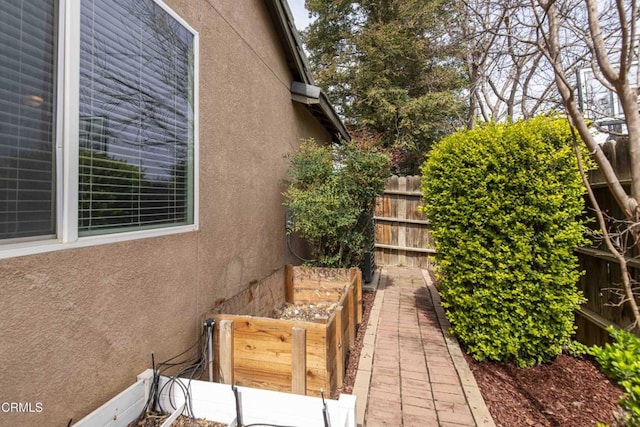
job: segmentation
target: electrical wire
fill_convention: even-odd
[[[157,412],[162,413],[166,412],[162,406],[159,397],[166,390],[171,410],[176,410],[177,406],[174,400],[175,390],[181,392],[185,403],[183,414],[191,419],[195,418],[192,404],[191,387],[191,381],[206,370],[208,359],[207,351],[209,343],[209,336],[203,327],[203,332],[195,343],[186,350],[156,365],[154,352],[151,353],[153,376],[150,387],[149,396],[139,415],[134,421],[133,425],[137,424],[150,412]],[[253,423],[245,425],[239,427],[298,427],[267,423]],[[182,360],[175,360],[197,347],[201,349],[193,355]],[[179,368],[175,374],[170,376],[163,374],[173,368]],[[166,382],[160,387],[160,375],[167,377]],[[236,413],[241,417],[239,404],[237,400]],[[326,405],[323,398],[324,408],[326,412]]]
[[[290,253],[296,258],[300,261],[307,263],[314,263],[318,261],[318,259],[307,259],[299,255],[293,248],[291,240],[291,235],[293,234],[295,227],[295,221],[289,211],[285,216],[285,230],[287,246]]]
[[[203,373],[207,362],[207,355],[206,350],[209,343],[209,337],[203,329],[203,333],[196,344],[190,347],[190,349],[200,345],[202,351],[197,355],[185,360],[192,363],[183,367],[174,375],[168,379],[159,392],[160,395],[168,386],[169,404],[172,410],[178,409],[173,399],[174,395],[175,386],[178,386],[183,395],[185,403],[185,415],[191,418],[195,418],[192,405],[191,392],[191,381],[198,375]],[[182,380],[186,377],[187,379],[186,386]],[[202,336],[207,336],[203,343]],[[171,366],[180,365],[180,363],[175,363]],[[181,355],[186,353],[185,350]],[[160,408],[162,413],[162,408]]]
[[[322,388],[320,391],[322,400],[323,410],[322,410],[324,425],[326,427],[331,427],[330,424],[330,420],[327,405],[324,396],[324,391]]]
[[[157,388],[159,377],[156,370],[155,361],[155,357],[153,351],[151,353],[152,360],[152,364],[153,378],[150,387],[149,395],[147,400],[140,413],[135,419],[133,424],[136,425],[142,420],[149,411],[153,411],[157,401],[156,399],[157,395]]]
[[[175,356],[172,357],[163,362],[158,365],[158,369],[161,370],[164,368],[163,372],[171,367],[178,366],[188,363],[192,361],[197,361],[198,357],[197,355],[193,356],[182,361],[172,363],[172,361],[185,354],[197,347],[201,344],[202,337],[205,335],[204,329],[202,333],[196,342],[184,351]]]
[[[174,391],[177,386],[184,398],[185,406],[184,412],[187,417],[194,418],[190,388],[190,383],[195,377],[203,372],[207,361],[207,355],[206,350],[209,342],[209,338],[204,329],[202,333],[198,338],[196,342],[184,351],[162,362],[156,366],[154,353],[151,352],[153,377],[150,387],[149,396],[141,412],[135,421],[137,422],[143,419],[148,412],[165,412],[160,402],[159,395],[167,389],[169,397],[169,405],[172,410],[176,410],[177,406],[174,400]],[[202,348],[193,355],[180,360],[176,360],[198,347]],[[160,375],[166,376],[168,378],[165,384],[160,388]],[[164,374],[173,369],[178,369],[173,375],[166,375]],[[188,380],[186,384],[180,379],[186,376]],[[206,339],[202,340],[205,335]]]
[[[241,404],[240,393],[237,387],[233,384],[232,389],[234,394],[236,407],[236,422],[239,427],[298,427],[296,426],[289,426],[277,424],[265,423],[261,422],[249,424],[243,424],[243,415],[241,411]],[[323,392],[321,391],[322,396],[323,408],[323,415],[325,427],[330,427],[328,419],[328,414]]]

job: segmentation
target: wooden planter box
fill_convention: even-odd
[[[275,425],[288,425],[312,427],[324,427],[323,409],[324,407],[322,399],[243,387],[238,387],[241,403],[242,424]],[[170,378],[161,375],[159,402],[164,409],[177,408],[172,415],[163,425],[169,427],[172,421],[182,413],[185,405],[184,390],[188,390],[191,397],[191,408],[195,417],[225,423],[230,427],[238,427],[235,396],[230,385],[195,380],[177,379],[180,384],[173,387],[165,387]],[[125,427],[141,413],[149,396],[154,371],[148,369],[139,375],[135,383],[78,422],[73,426],[82,427],[96,427],[100,426]],[[331,427],[356,427],[356,396],[342,394],[339,400],[325,400]]]
[[[362,276],[359,269],[336,269],[287,266],[285,272],[285,290],[287,302],[307,304],[337,302],[337,308],[328,318],[316,322],[276,319],[261,317],[220,314],[214,314],[217,330],[216,357],[218,378],[219,382],[320,397],[322,389],[328,398],[333,395],[337,387],[342,386],[347,352],[355,342],[356,326],[362,321]]]

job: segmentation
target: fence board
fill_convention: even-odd
[[[421,180],[419,176],[394,176],[389,178],[383,195],[377,198],[374,217],[375,223],[375,257],[377,265],[398,265],[425,268],[429,268],[433,261],[432,257],[435,251],[428,227],[428,222],[419,208],[421,204]]]
[[[327,368],[335,366],[335,374],[333,379],[336,383],[331,386],[342,387],[344,377],[346,357],[346,350],[343,344],[343,337],[344,337],[342,325],[343,307],[339,306],[336,310],[333,319],[333,328],[329,322],[327,337]],[[333,329],[334,333],[330,333]]]
[[[579,280],[578,287],[583,293],[587,300],[583,307],[576,317],[576,323],[578,328],[576,333],[577,339],[586,344],[596,344],[601,345],[609,340],[608,335],[603,328],[612,323],[620,327],[625,327],[632,323],[632,314],[627,304],[620,306],[615,306],[616,298],[608,289],[613,288],[620,288],[622,280],[620,268],[616,260],[610,253],[599,248],[580,248],[575,251],[578,255],[580,267],[585,273]],[[631,174],[631,164],[628,153],[628,139],[621,138],[617,141],[609,141],[601,146],[603,150],[623,185],[629,191],[628,185]],[[624,218],[623,214],[606,185],[606,181],[600,171],[596,170],[589,172],[589,179],[600,208],[611,217],[620,219]],[[628,253],[630,272],[634,280],[640,280],[640,263],[637,258],[638,252],[634,250]],[[591,207],[588,200],[587,207]],[[593,215],[588,209],[589,215]]]
[[[306,328],[294,327],[292,329],[292,380],[291,389],[293,393],[300,394],[306,394],[306,371],[307,367],[306,356]]]
[[[375,259],[377,265],[400,265],[424,268],[430,268],[434,262],[435,246],[430,234],[427,220],[419,209],[421,202],[420,176],[401,177],[393,175],[388,181],[383,195],[377,198],[374,215],[375,225]],[[583,313],[578,313],[576,320],[578,328],[577,335],[580,340],[588,344],[603,344],[608,337],[601,327],[603,323],[592,321],[596,316],[623,327],[631,324],[631,314],[626,306],[614,308],[612,294],[605,289],[620,287],[620,268],[615,261],[601,251],[595,251],[591,249],[578,249],[580,267],[586,272],[581,278],[578,286],[587,299]],[[631,165],[628,156],[628,141],[620,140],[616,142],[608,142],[602,147],[624,185],[628,186]],[[610,193],[599,171],[591,171],[589,178],[601,208],[613,217],[622,218],[622,214]],[[640,282],[640,265],[632,261],[632,277]],[[635,251],[631,256],[640,257]]]

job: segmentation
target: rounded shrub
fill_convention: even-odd
[[[477,129],[454,134],[436,144],[422,167],[424,210],[430,221],[437,251],[439,286],[453,333],[466,345],[468,353],[478,360],[514,361],[522,366],[543,362],[559,354],[574,330],[574,311],[582,300],[576,284],[580,275],[573,249],[585,242],[585,227],[579,218],[584,208],[584,190],[575,159],[570,128],[566,119],[539,117],[510,124],[487,124]]]

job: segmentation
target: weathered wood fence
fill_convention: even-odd
[[[621,271],[618,263],[611,253],[605,250],[600,245],[589,248],[580,248],[576,250],[578,256],[581,269],[585,271],[578,284],[579,288],[588,300],[577,313],[576,322],[578,327],[577,338],[587,344],[602,344],[608,340],[608,335],[604,329],[610,325],[624,327],[632,323],[632,315],[627,305],[615,306],[616,298],[611,289],[621,289]],[[616,141],[610,141],[604,144],[602,148],[624,186],[629,189],[631,166],[628,155],[628,141],[624,139]],[[600,172],[597,170],[590,172],[590,182],[601,209],[611,217],[619,219],[625,218],[612,196]],[[628,254],[629,258],[628,263],[632,277],[636,280],[640,280],[640,260],[636,259],[639,254],[635,250]],[[591,206],[587,200],[587,207]]]
[[[402,177],[393,175],[388,181],[383,195],[376,199],[375,214],[375,260],[377,265],[398,265],[425,268],[429,268],[432,264],[435,251],[428,227],[428,222],[418,208],[421,204],[420,176],[410,176]]]
[[[393,177],[388,180],[383,196],[377,197],[375,211],[375,260],[377,265],[397,265],[430,268],[434,261],[435,249],[428,228],[428,222],[418,208],[421,204],[420,176]],[[620,289],[622,280],[620,268],[615,258],[601,247],[576,248],[581,270],[585,272],[577,285],[588,300],[576,314],[577,338],[582,342],[588,344],[602,344],[608,341],[608,335],[604,329],[610,325],[624,327],[632,323],[632,316],[627,305],[615,306],[616,298],[612,289]],[[602,148],[612,164],[623,185],[628,189],[631,173],[631,167],[628,155],[628,142],[624,140],[606,142]],[[599,171],[590,172],[590,182],[600,206],[610,217],[622,219],[623,216]],[[635,251],[629,254],[629,264],[632,276],[636,281],[640,282],[640,254]]]

